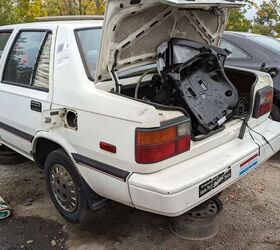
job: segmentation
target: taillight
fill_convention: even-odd
[[[136,130],[136,162],[140,164],[150,164],[159,162],[175,156],[184,152],[190,150],[191,137],[190,128],[190,121],[184,118],[184,121],[181,121],[174,125],[163,126],[159,128],[151,129],[142,129],[140,128]]]
[[[271,112],[273,104],[273,88],[269,86],[267,86],[257,91],[255,101],[253,116],[254,118],[258,118],[270,112]]]

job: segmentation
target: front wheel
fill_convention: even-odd
[[[271,113],[271,118],[275,121],[280,122],[280,108],[274,104],[273,103],[273,107]]]
[[[68,221],[72,223],[80,223],[84,221],[88,212],[87,203],[83,193],[81,181],[78,173],[72,161],[63,150],[55,150],[49,154],[46,160],[44,169],[47,188],[50,196],[55,206],[62,216]]]

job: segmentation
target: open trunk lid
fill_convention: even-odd
[[[159,0],[155,1],[149,0],[125,0],[121,1],[109,0],[107,6],[103,27],[103,34],[98,64],[96,74],[96,83],[110,78],[110,72],[117,71],[122,71],[137,67],[155,63],[157,59],[157,48],[164,42],[172,38],[178,38],[196,41],[207,44],[218,45],[222,36],[229,14],[229,10],[244,5],[241,2],[232,0],[216,0],[212,1],[208,0],[196,0],[192,1],[186,0]]]

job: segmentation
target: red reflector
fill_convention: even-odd
[[[100,142],[100,148],[104,150],[112,153],[116,153],[116,146],[115,146],[111,144],[109,144],[105,142]]]

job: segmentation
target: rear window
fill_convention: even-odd
[[[11,32],[0,32],[0,57],[1,59],[2,54],[7,43],[11,34]]]
[[[94,79],[97,65],[97,62],[99,54],[100,44],[101,40],[102,30],[101,28],[90,28],[88,29],[78,30],[76,31],[76,35],[77,41],[81,55],[84,65],[86,71],[89,78],[89,79],[93,80]]]
[[[222,41],[220,47],[224,49],[226,49],[230,52],[232,53],[227,57],[230,59],[244,59],[248,58],[247,54],[244,52],[239,48],[235,46],[231,43],[227,41],[223,40]]]
[[[272,51],[279,52],[280,54],[280,41],[279,41],[276,39],[270,37],[260,36],[253,36],[248,38],[253,41],[254,41],[264,47]]]

